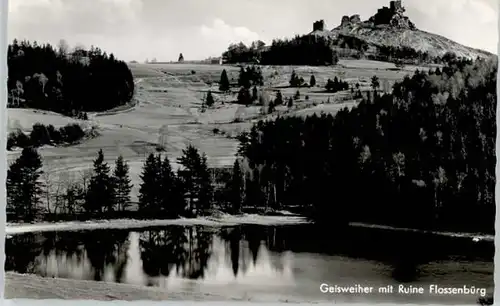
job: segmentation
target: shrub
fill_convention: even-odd
[[[63,140],[68,143],[73,143],[81,139],[85,136],[85,133],[81,127],[77,124],[69,124],[60,129],[60,130]]]
[[[46,126],[42,124],[38,123],[36,123],[32,126],[32,130],[30,134],[30,140],[32,145],[36,147],[49,144],[51,143],[51,139],[48,131]]]

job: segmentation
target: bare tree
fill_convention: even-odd
[[[58,173],[58,177],[57,180],[52,180],[52,185],[54,186],[53,193],[53,197],[55,201],[53,203],[53,214],[60,213],[65,210],[64,209],[64,194],[67,182],[69,181],[69,175],[67,171],[63,171]]]
[[[66,213],[72,215],[78,212],[83,204],[82,200],[84,199],[84,194],[82,191],[82,187],[74,176],[70,176],[72,177],[66,182],[65,191],[63,196],[64,202],[64,209]]]
[[[53,167],[49,165],[45,165],[43,174],[42,175],[42,179],[44,183],[44,190],[46,209],[48,214],[52,214],[51,205],[52,201],[52,197],[54,193],[54,183],[53,179],[54,175],[53,171]]]
[[[92,169],[90,168],[86,168],[88,169],[84,169],[79,172],[80,176],[80,181],[83,192],[86,192],[88,188],[89,184],[92,174]]]

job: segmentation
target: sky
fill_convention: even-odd
[[[339,26],[342,15],[360,14],[361,19],[366,20],[376,12],[377,8],[389,5],[389,0],[239,0],[9,0],[9,42],[16,38],[57,45],[62,38],[72,46],[96,46],[126,61],[136,60],[140,62],[155,58],[159,61],[176,60],[181,52],[186,60],[198,60],[213,56],[220,56],[227,48],[230,43],[242,42],[247,43],[260,39],[269,44],[273,39],[309,33],[315,20],[324,19],[329,29]],[[407,15],[419,29],[438,34],[465,45],[497,53],[498,39],[498,0],[403,0]]]

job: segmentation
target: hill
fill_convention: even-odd
[[[447,54],[453,54],[457,57],[464,57],[474,59],[478,57],[484,58],[494,56],[491,53],[465,46],[439,35],[419,30],[415,24],[405,15],[405,11],[401,1],[391,1],[389,7],[382,7],[366,21],[362,21],[359,15],[343,16],[340,25],[331,30],[326,30],[323,19],[314,23],[312,32],[308,36],[324,37],[330,39],[339,50],[346,49],[357,55],[387,57],[402,57],[425,60],[441,58]],[[395,56],[395,48],[404,51],[405,55]]]
[[[419,65],[424,64],[444,64],[456,58],[489,58],[495,55],[485,51],[465,46],[439,35],[420,30],[405,14],[405,10],[401,1],[390,1],[390,7],[382,7],[366,21],[362,21],[359,15],[343,16],[340,25],[331,30],[327,30],[323,20],[315,21],[313,25],[313,31],[307,34],[289,39],[276,39],[267,47],[263,41],[257,41],[248,46],[242,43],[231,44],[226,51],[222,54],[223,62],[230,64],[247,63],[255,63],[265,65],[305,65],[316,66],[335,65],[339,58],[348,59],[365,59],[403,64]]]

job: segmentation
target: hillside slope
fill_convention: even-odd
[[[440,57],[449,52],[455,53],[459,57],[477,58],[478,57],[489,57],[493,55],[485,51],[465,46],[439,35],[416,29],[414,30],[410,29],[390,27],[372,27],[361,25],[339,27],[331,30],[332,38],[336,38],[340,34],[349,36],[353,36],[364,41],[370,45],[375,47],[380,46],[385,46],[410,48],[416,51],[427,52],[432,57]]]
[[[310,36],[319,36],[331,39],[332,45],[343,50],[350,50],[356,52],[360,55],[380,55],[385,53],[386,57],[389,49],[397,49],[416,54],[406,54],[407,57],[420,58],[424,55],[428,59],[440,58],[447,53],[453,53],[458,57],[462,57],[474,59],[478,57],[486,58],[494,55],[486,51],[465,46],[442,36],[420,30],[405,14],[405,9],[402,5],[402,1],[390,1],[390,6],[381,8],[366,21],[362,21],[359,15],[343,16],[338,27],[328,31],[323,20],[313,22],[313,32],[309,33]],[[393,53],[392,57],[397,57]]]

